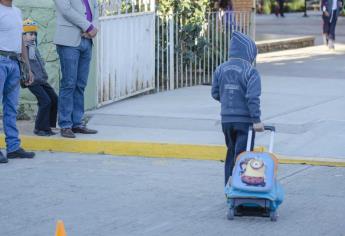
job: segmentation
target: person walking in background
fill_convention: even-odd
[[[224,18],[225,25],[224,26],[226,30],[229,29],[232,31],[234,21],[233,16],[233,5],[232,0],[220,0],[219,3],[219,7],[221,15],[221,17],[225,17]]]
[[[27,53],[23,45],[22,36],[22,19],[21,12],[18,8],[14,6],[12,0],[0,0],[0,94],[2,98],[3,110],[3,124],[5,135],[7,154],[6,158],[0,151],[0,163],[7,163],[10,158],[33,158],[36,154],[32,152],[27,152],[21,148],[21,142],[19,138],[19,133],[16,124],[17,110],[19,98],[21,73],[20,64],[18,63],[25,63],[28,69],[26,74],[25,72],[25,82],[28,86],[34,79],[28,60]]]
[[[284,6],[285,0],[276,0],[276,5],[275,14],[278,18],[279,14],[281,17],[285,17],[284,12]]]
[[[213,98],[221,103],[221,117],[222,127],[227,147],[227,151],[225,165],[225,185],[229,182],[236,157],[242,152],[246,150],[246,146],[249,128],[252,124],[256,131],[263,131],[264,127],[260,120],[261,112],[260,107],[261,81],[259,73],[253,66],[257,53],[257,48],[254,41],[247,36],[239,32],[235,31],[231,40],[229,55],[229,60],[217,67],[214,75],[211,94]]]
[[[68,138],[75,138],[75,133],[94,134],[98,131],[89,129],[81,122],[84,114],[84,91],[87,84],[92,53],[92,39],[97,35],[98,7],[97,0],[54,0],[56,8],[57,24],[54,41],[57,46],[57,51],[60,59],[62,78],[60,84],[60,88],[58,106],[58,123],[61,129],[61,136]]]
[[[51,128],[56,127],[57,115],[57,104],[58,98],[53,88],[49,85],[48,80],[48,75],[44,67],[45,63],[41,56],[39,51],[37,47],[37,34],[38,28],[37,23],[31,20],[32,19],[28,19],[23,22],[23,37],[24,43],[28,53],[30,65],[32,71],[35,77],[35,81],[30,85],[28,87],[32,94],[34,94],[37,99],[38,103],[38,110],[35,123],[35,128],[34,133],[39,136],[48,136],[55,135]]]
[[[335,32],[337,20],[343,6],[343,0],[322,0],[321,6],[323,22],[323,36],[324,44],[330,49],[334,49],[335,37]]]

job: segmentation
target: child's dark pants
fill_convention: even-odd
[[[48,83],[43,83],[45,84],[41,84],[33,85],[28,87],[31,92],[35,95],[38,101],[38,111],[35,123],[35,129],[38,130],[48,131],[51,130],[51,127],[56,127],[57,115],[57,107],[58,97],[54,90]]]
[[[247,141],[249,128],[252,124],[250,123],[230,122],[232,123],[222,123],[222,129],[225,136],[225,140],[227,147],[227,153],[225,163],[225,185],[226,185],[228,181],[230,176],[232,175],[232,170],[233,170],[236,158],[240,153],[246,150]],[[255,133],[254,131],[251,145],[251,149],[252,149],[254,145]]]

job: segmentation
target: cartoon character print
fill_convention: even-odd
[[[253,186],[260,186],[264,187],[266,185],[265,180],[265,172],[266,168],[264,163],[262,159],[254,158],[248,158],[246,159],[240,163],[241,168],[241,172],[240,173],[242,182],[248,185]]]

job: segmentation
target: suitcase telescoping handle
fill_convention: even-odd
[[[274,140],[275,132],[275,127],[273,126],[264,126],[265,131],[271,131],[270,143],[269,148],[269,152],[272,153],[273,153]],[[249,152],[251,148],[252,139],[253,133],[253,126],[250,126],[249,129],[247,142],[247,146],[246,151]]]

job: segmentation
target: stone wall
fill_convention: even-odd
[[[303,37],[290,38],[284,39],[272,40],[260,41],[256,43],[259,53],[264,53],[278,51],[293,49],[307,47],[314,46],[315,44],[315,37],[311,36],[305,36]]]

